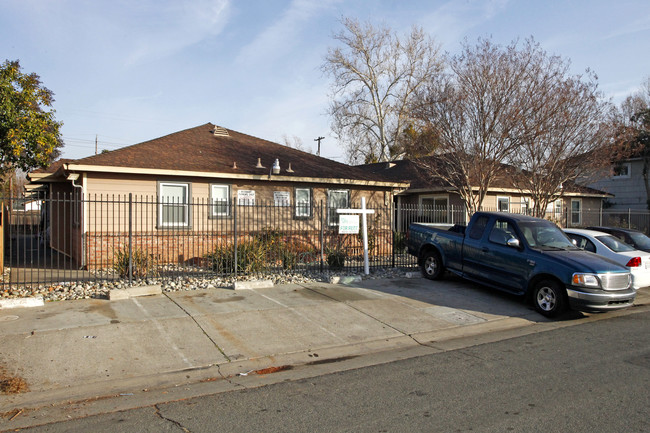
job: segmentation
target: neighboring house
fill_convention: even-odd
[[[403,209],[396,216],[398,227],[404,226],[415,219],[426,220],[438,223],[454,223],[467,220],[465,204],[456,190],[440,178],[431,178],[425,174],[410,160],[395,161],[357,166],[370,173],[396,181],[409,182],[411,186],[395,195],[395,202],[397,209]],[[602,191],[575,184],[564,186],[563,198],[555,201],[547,209],[547,217],[563,225],[574,226],[581,226],[588,223],[587,211],[602,210],[602,201],[612,196]],[[482,209],[519,213],[528,213],[531,208],[531,198],[514,186],[507,174],[495,177],[482,204]],[[506,174],[511,167],[506,166]],[[410,211],[415,209],[416,216]]]
[[[109,255],[116,254],[106,244],[106,239],[120,235],[122,244],[127,229],[128,211],[127,197],[131,194],[138,210],[136,240],[152,233],[196,233],[192,242],[199,243],[211,239],[215,231],[248,230],[262,230],[264,222],[254,214],[246,227],[233,227],[229,224],[237,207],[232,205],[267,205],[270,209],[283,210],[286,217],[303,224],[292,228],[307,232],[316,228],[313,221],[320,206],[324,206],[327,227],[336,227],[338,220],[336,209],[357,206],[363,196],[370,207],[386,207],[392,202],[394,191],[406,189],[408,183],[390,180],[361,169],[208,123],[135,145],[77,160],[61,160],[46,169],[30,173],[31,189],[37,187],[46,192],[52,203],[49,213],[51,247],[72,257],[82,266],[93,267],[97,253]],[[198,253],[188,252],[186,248],[172,243],[172,236],[162,238],[169,255],[187,258]],[[58,201],[60,196],[73,198]]]
[[[614,196],[607,201],[609,209],[616,210],[627,210],[648,211],[648,192],[643,177],[644,163],[643,158],[637,157],[623,160],[619,162],[599,180],[588,183],[588,187],[595,188],[606,192]]]

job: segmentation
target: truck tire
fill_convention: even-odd
[[[554,317],[565,311],[567,307],[567,297],[565,289],[556,281],[550,279],[548,280],[542,280],[535,285],[533,293],[533,301],[535,309],[541,314],[547,317]]]
[[[441,279],[444,274],[445,269],[440,254],[436,251],[429,251],[424,254],[422,259],[421,266],[421,271],[423,276],[428,279],[432,280],[436,280]]]

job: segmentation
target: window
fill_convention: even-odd
[[[511,223],[507,221],[497,220],[494,225],[491,231],[488,239],[491,242],[502,245],[507,245],[507,241],[513,238],[517,239],[515,227]]]
[[[575,243],[578,248],[588,251],[596,253],[596,247],[591,240],[590,240],[583,236],[571,233],[567,235],[575,242]]]
[[[554,208],[555,216],[556,218],[560,218],[562,215],[562,200],[556,200],[554,203]]]
[[[339,221],[337,209],[349,208],[349,190],[328,190],[328,225],[333,226],[338,226],[338,221]]]
[[[230,186],[228,185],[210,184],[210,217],[226,217],[230,215]]]
[[[164,227],[188,227],[190,219],[190,210],[189,205],[190,187],[189,183],[159,182],[159,226]]]
[[[312,190],[309,188],[295,188],[294,192],[295,200],[295,218],[311,218],[312,214]]]
[[[423,220],[435,223],[447,223],[449,219],[448,216],[448,196],[420,196],[419,199],[420,206],[419,207],[419,216],[424,217]]]
[[[631,164],[629,163],[619,163],[614,166],[613,171],[613,178],[629,178],[631,174]]]
[[[509,212],[509,197],[497,197],[497,210],[500,212]]]
[[[571,224],[574,225],[580,225],[581,223],[581,200],[579,199],[572,199],[571,202]]]
[[[484,232],[489,219],[487,216],[479,216],[473,224],[469,234],[469,238],[477,240],[482,238]]]

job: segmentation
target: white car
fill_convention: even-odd
[[[627,267],[631,272],[633,281],[632,284],[635,289],[650,286],[650,253],[638,250],[622,241],[616,237],[606,233],[593,230],[577,229],[564,229],[564,231],[571,239],[575,241],[577,247],[601,255]]]

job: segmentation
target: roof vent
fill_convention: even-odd
[[[227,137],[229,137],[229,135],[228,131],[224,128],[216,125],[212,132],[214,136]]]
[[[255,168],[266,168],[262,165],[261,161],[261,158],[258,158],[257,164]]]
[[[233,165],[232,169],[237,169],[237,165],[235,160],[233,163]]]
[[[286,170],[286,172],[291,173],[293,173],[294,172],[291,167],[291,162],[289,162],[288,167]]]

